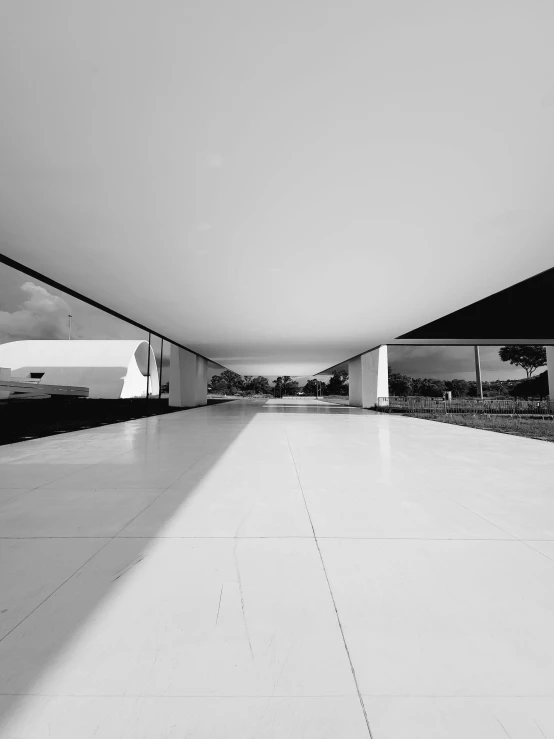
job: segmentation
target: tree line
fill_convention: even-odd
[[[209,393],[239,396],[268,395],[275,395],[281,397],[286,395],[291,396],[297,395],[301,392],[305,395],[348,395],[348,373],[344,371],[334,371],[328,383],[314,379],[310,380],[301,388],[298,382],[290,376],[279,376],[271,382],[265,376],[243,376],[230,370],[225,370],[219,375],[213,376],[208,386]]]
[[[546,371],[536,377],[532,376],[538,368],[546,365],[547,359],[545,347],[538,345],[511,345],[500,347],[499,354],[501,360],[522,368],[526,373],[526,379],[519,382],[501,383],[500,381],[482,382],[483,397],[548,397],[548,375]],[[389,365],[389,394],[393,396],[413,396],[442,397],[447,391],[451,392],[453,398],[477,397],[477,382],[460,379],[456,379],[444,381],[433,378],[414,378],[398,373],[393,373]]]
[[[435,378],[414,378],[398,373],[389,372],[389,395],[394,396],[410,396],[443,397],[446,391],[450,391],[453,398],[466,398],[477,397],[477,381],[469,381],[462,379],[456,379],[443,381]],[[549,392],[548,387],[548,373],[545,371],[539,375],[520,381],[511,381],[504,383],[498,381],[488,382],[482,381],[483,397],[505,398],[516,397],[524,398],[547,397]]]
[[[335,370],[327,383],[311,378],[301,389],[298,382],[289,376],[279,376],[270,383],[266,376],[243,376],[230,370],[226,370],[212,378],[208,388],[210,392],[217,394],[245,396],[262,395],[278,396],[303,394],[309,396],[324,395],[348,395],[348,372],[344,370]],[[546,365],[546,352],[543,346],[527,345],[502,346],[499,351],[500,360],[525,369],[527,379],[520,382],[503,383],[496,381],[482,383],[484,397],[546,397],[548,393],[548,382],[547,371],[533,378],[534,373],[538,368]],[[393,372],[389,364],[389,393],[393,396],[412,396],[441,397],[449,390],[454,398],[477,397],[477,382],[460,379],[444,380],[433,378],[413,378],[407,375]]]
[[[221,374],[213,376],[208,386],[209,391],[216,394],[231,395],[260,395],[273,393],[268,378],[261,376],[243,376],[230,370],[224,370]]]

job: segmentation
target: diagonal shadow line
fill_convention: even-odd
[[[21,619],[0,642],[3,646],[8,638],[21,640],[15,652],[19,649],[25,650],[25,626],[55,595],[63,593],[81,574],[85,573],[104,550],[117,540],[123,540],[120,536],[129,525],[164,496],[179,480],[201,464],[201,468],[194,477],[192,486],[182,490],[182,495],[175,495],[156,531],[143,537],[125,538],[132,548],[132,557],[127,571],[142,559],[151,543],[177,512],[187,505],[204,479],[214,468],[229,448],[240,436],[258,415],[266,415],[268,411],[265,402],[250,401],[246,404],[241,404],[242,414],[230,416],[231,422],[226,422],[227,409],[237,409],[236,403],[191,410],[126,422],[119,425],[123,433],[131,424],[143,432],[139,438],[135,449],[138,459],[164,451],[164,446],[171,446],[170,430],[173,426],[177,432],[190,426],[191,438],[183,437],[183,448],[196,442],[193,436],[193,425],[186,422],[195,414],[198,419],[202,418],[205,428],[212,427],[219,436],[209,452],[199,451],[198,457],[189,465],[183,468],[181,475],[176,478],[136,514],[129,518],[115,535],[96,538],[108,540],[34,608]],[[119,573],[115,580],[107,578],[102,585],[89,588],[80,602],[73,605],[70,614],[64,614],[68,624],[62,638],[49,644],[47,649],[35,651],[31,656],[31,668],[26,676],[17,677],[17,684],[13,692],[3,694],[3,700],[0,704],[0,728],[10,718],[26,696],[33,693],[32,688],[56,661],[58,657],[72,642],[110,595],[115,582],[119,582]],[[148,430],[154,426],[169,434],[163,443],[157,447],[148,446]],[[310,412],[310,407],[281,406],[272,406],[270,413]],[[344,414],[344,410],[331,407],[317,407],[316,412]],[[67,537],[43,537],[68,540],[68,553],[71,543],[79,536]],[[110,464],[111,460],[99,460],[98,465]],[[83,494],[91,494],[90,489],[83,489]],[[129,452],[113,455],[119,458]],[[78,476],[83,470],[78,470],[72,477]],[[352,412],[359,413],[361,409],[353,408]],[[87,471],[96,465],[87,465]],[[108,488],[118,487],[116,482]],[[101,433],[106,427],[97,430]],[[141,449],[143,440],[146,445]]]
[[[43,600],[0,638],[0,643],[6,639],[9,635],[23,624],[28,619],[44,604],[51,598],[67,583],[75,577],[115,539],[119,537],[121,533],[141,515],[159,500],[160,497],[171,488],[174,483],[173,482],[165,488],[143,508],[139,512],[123,525],[119,531],[110,537],[106,537],[106,542],[96,551],[80,566],[59,585],[46,596]],[[192,463],[183,473],[183,475],[194,467],[202,459],[207,455],[203,455],[200,459]],[[55,478],[53,482],[57,482],[64,477]],[[84,471],[94,466],[90,464]],[[36,486],[33,490],[38,490],[41,486]],[[43,538],[41,537],[32,537],[35,538]],[[54,537],[57,538],[65,538],[63,537]]]
[[[198,458],[194,460],[153,499],[137,513],[125,521],[124,525],[113,535],[109,537],[98,536],[97,539],[107,539],[104,544],[57,586],[0,639],[0,644],[10,638],[17,638],[19,632],[23,650],[25,624],[50,600],[66,588],[87,569],[102,552],[135,520],[158,501],[181,478],[211,456],[211,462],[204,466],[201,474],[195,477],[195,484],[190,490],[184,490],[181,499],[175,498],[173,507],[167,513],[166,519],[160,524],[159,529],[180,509],[185,505],[201,482],[210,472],[231,445],[240,435],[255,417],[259,409],[255,407],[255,412],[243,416],[241,420],[234,418],[234,423],[226,426],[225,442],[216,444],[215,451],[199,452]],[[99,589],[82,603],[77,604],[70,618],[70,627],[66,630],[62,643],[58,643],[55,649],[46,653],[34,653],[32,659],[32,670],[27,680],[19,681],[17,690],[12,694],[3,694],[4,700],[0,702],[0,728],[11,717],[26,695],[32,693],[32,687],[56,660],[57,656],[63,651],[110,594],[113,583],[107,580],[103,588]],[[200,409],[193,409],[161,416],[129,421],[119,425],[123,431],[131,424],[138,425],[147,437],[149,424],[158,423],[162,427],[181,423],[190,419],[190,414],[213,414],[218,409],[216,405]],[[144,556],[144,551],[158,532],[157,531],[148,537],[134,539],[135,544],[134,561]],[[115,458],[88,465],[72,474],[73,478],[97,465],[109,465]],[[81,537],[75,536],[68,541],[68,553],[71,542]],[[128,453],[127,449],[124,453],[115,455],[116,459]],[[83,489],[83,494],[91,494],[90,490]],[[141,449],[137,446],[136,451],[140,458]],[[43,537],[47,538],[63,538],[67,541],[66,537]],[[66,435],[82,433],[78,431]],[[147,455],[149,450],[142,450]],[[61,478],[52,482],[59,482]]]

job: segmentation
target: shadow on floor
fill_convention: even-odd
[[[130,399],[116,400],[69,398],[70,399],[47,398],[34,400],[11,400],[0,403],[0,445],[9,444],[39,438],[116,423],[180,411],[184,409],[169,407],[167,399]],[[233,399],[208,399],[208,406],[228,402]]]
[[[0,476],[15,476],[22,481],[34,476],[33,490],[22,491],[15,498],[14,534],[0,538],[2,547],[15,548],[16,576],[7,571],[8,585],[21,612],[10,628],[0,632],[1,694],[0,719],[3,725],[29,693],[40,690],[40,680],[49,672],[107,600],[113,597],[122,582],[102,570],[103,551],[115,541],[126,541],[132,561],[122,567],[125,572],[143,559],[153,538],[191,499],[200,485],[253,420],[268,413],[313,413],[338,414],[364,411],[321,406],[268,404],[263,400],[246,402],[213,401],[210,407],[138,419],[127,423],[13,445],[0,459]],[[65,510],[60,521],[46,509],[41,515],[34,506],[43,505],[37,498],[24,505],[24,497],[36,495],[47,502],[53,491],[66,491],[73,515],[72,529],[63,530]],[[117,538],[129,525],[163,496],[164,503],[157,515],[155,529],[145,537],[122,539]],[[56,581],[36,551],[37,547],[56,547],[57,567],[64,563],[67,574]],[[144,488],[160,489],[159,495],[122,519],[121,499],[134,500]],[[91,520],[101,512],[101,526],[97,529],[85,520],[75,532],[75,517],[82,521],[81,505],[90,511]],[[244,454],[243,475],[249,475],[253,457]],[[3,608],[13,606],[6,589],[3,594]],[[118,530],[106,531],[116,518],[121,519]],[[85,557],[82,552],[88,547],[92,549]],[[88,465],[79,464],[87,455]],[[31,487],[28,481],[18,487]],[[91,461],[98,452],[98,462]],[[48,574],[49,582],[41,582]]]

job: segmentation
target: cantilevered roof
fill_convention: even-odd
[[[279,3],[104,0],[77,3],[72,0],[8,0],[0,6],[0,250],[10,258],[230,368],[249,374],[309,374],[400,336],[553,266],[554,46],[551,41],[554,4],[535,0],[470,0],[465,3],[355,0],[347,3],[285,0]]]

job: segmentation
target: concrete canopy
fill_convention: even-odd
[[[0,7],[0,235],[3,254],[237,371],[250,374],[310,374],[390,340],[552,266],[554,223],[551,189],[554,142],[554,47],[551,41],[554,5],[540,0],[472,0],[462,3],[354,0],[348,4],[285,0],[276,6],[247,0],[203,2],[141,1],[7,0]]]

